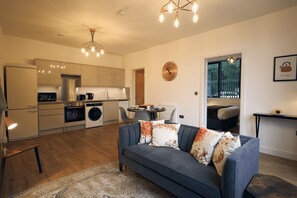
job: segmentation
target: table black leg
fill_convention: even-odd
[[[260,120],[260,116],[255,116],[256,128],[256,136],[258,139],[259,132]]]
[[[2,158],[0,164],[1,162],[0,167],[0,196],[2,192],[2,187],[4,175],[4,171],[5,167],[6,158]]]
[[[34,149],[37,162],[38,168],[40,173],[42,173],[42,169],[39,156],[38,147],[35,147]]]

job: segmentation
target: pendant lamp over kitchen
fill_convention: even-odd
[[[197,0],[168,0],[168,2],[164,5],[161,8],[161,12],[159,18],[160,23],[164,23],[163,22],[165,18],[164,14],[166,13],[173,14],[174,16],[174,25],[177,29],[178,28],[180,23],[179,18],[179,13],[183,11],[189,11],[193,13],[193,15],[192,19],[194,23],[197,23],[198,21],[198,17],[197,13],[198,9],[198,5]]]
[[[81,52],[87,57],[92,53],[96,54],[97,59],[98,58],[102,55],[104,54],[104,50],[102,46],[103,45],[101,45],[94,41],[94,35],[96,31],[95,29],[90,29],[91,37],[92,40],[83,44],[82,47]]]

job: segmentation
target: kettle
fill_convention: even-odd
[[[87,97],[88,100],[92,100],[94,98],[94,94],[92,93],[86,93]]]

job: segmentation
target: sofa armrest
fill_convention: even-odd
[[[258,173],[259,165],[259,138],[252,138],[244,144],[228,157],[224,166],[223,172],[221,180],[221,186],[223,197],[234,198],[243,197],[245,190],[253,176]]]
[[[140,124],[138,123],[134,123],[136,124],[131,124],[119,127],[118,142],[118,156],[120,165],[123,162],[122,159],[124,152],[124,150],[126,147],[138,144],[140,137]]]

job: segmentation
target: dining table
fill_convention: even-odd
[[[149,107],[129,107],[127,110],[127,111],[136,113],[135,114],[134,117],[134,121],[137,122],[139,120],[148,120],[146,121],[156,120],[158,116],[156,115],[160,112],[163,112],[167,110],[163,107],[155,107],[151,106]]]

